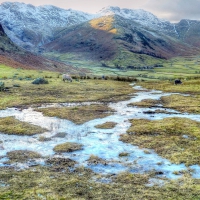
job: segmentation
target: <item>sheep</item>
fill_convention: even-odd
[[[62,75],[62,79],[65,83],[66,80],[72,82],[72,79],[70,75],[68,74],[64,74]]]

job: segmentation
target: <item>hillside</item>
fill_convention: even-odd
[[[175,26],[178,34],[178,38],[182,41],[195,47],[200,47],[200,21],[194,20],[189,20],[183,19],[185,20],[182,20],[178,23]]]
[[[20,47],[29,51],[46,56],[50,59],[61,61],[72,65],[88,67],[88,65],[95,65],[119,68],[124,67],[152,66],[161,63],[166,59],[168,60],[175,57],[184,57],[200,55],[200,21],[190,20],[182,20],[178,23],[172,23],[166,20],[160,19],[151,13],[146,11],[115,7],[110,6],[102,9],[96,14],[90,14],[79,11],[69,9],[69,10],[62,9],[54,6],[42,6],[36,7],[30,4],[6,2],[0,5],[0,19],[6,33],[12,41]]]
[[[0,5],[0,20],[7,34],[11,39],[14,42],[25,49],[32,51],[37,51],[40,46],[48,42],[53,38],[54,34],[58,32],[63,28],[91,19],[92,15],[83,12],[71,10],[72,9],[66,10],[50,5],[36,7],[30,4],[21,3],[17,2],[5,2]]]
[[[131,20],[125,19],[118,15],[110,15],[91,20],[87,22],[65,29],[56,36],[55,40],[44,46],[44,53],[50,52],[53,54],[77,54],[81,55],[83,59],[87,60],[87,59],[99,61],[111,61],[115,66],[124,64],[119,64],[121,60],[127,60],[127,57],[132,59],[129,64],[130,65],[136,55],[140,55],[140,59],[147,60],[147,66],[148,64],[148,60],[151,56],[154,59],[168,59],[179,56],[189,56],[199,54],[199,49],[191,46],[179,40],[151,29]]]
[[[71,66],[68,66],[64,64],[46,59],[41,56],[35,55],[29,52],[23,50],[14,44],[7,36],[1,24],[0,25],[0,64],[3,64],[17,68],[33,69],[44,70],[58,71],[63,72],[63,71],[78,72],[76,71],[78,70]]]

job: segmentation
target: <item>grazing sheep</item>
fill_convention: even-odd
[[[62,75],[62,79],[65,83],[66,80],[72,82],[72,79],[70,75],[68,74],[64,74]]]
[[[177,79],[174,81],[174,83],[175,85],[180,84],[182,84],[181,80]]]

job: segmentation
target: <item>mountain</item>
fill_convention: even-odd
[[[176,56],[187,56],[199,54],[199,49],[191,46],[173,37],[169,36],[154,29],[152,29],[130,19],[125,19],[118,15],[109,15],[94,19],[87,22],[74,26],[65,29],[58,34],[53,41],[45,45],[44,46],[44,51],[62,55],[65,54],[77,54],[81,55],[83,60],[96,60],[97,62],[110,61],[117,66],[125,64],[119,60],[127,60],[127,55],[133,59],[130,59],[130,63],[126,63],[126,65],[133,65],[134,58],[135,55],[140,55],[140,60],[147,59],[146,55],[158,59],[169,59]],[[149,64],[144,61],[145,66]]]
[[[125,9],[110,6],[102,9],[95,15],[69,9],[69,10],[58,8],[54,6],[42,6],[36,7],[29,4],[19,3],[9,3],[7,2],[0,5],[0,19],[7,34],[14,43],[27,50],[45,55],[58,60],[67,62],[78,58],[78,63],[82,60],[91,60],[98,63],[108,62],[115,66],[127,65],[149,65],[158,63],[160,59],[169,59],[178,56],[188,56],[200,54],[200,21],[190,20],[182,20],[178,23],[172,23],[168,21],[160,19],[151,13],[143,10]]]
[[[185,20],[181,20],[179,23],[175,24],[175,28],[176,28],[178,34],[178,38],[182,41],[195,47],[200,47],[200,21],[194,20],[188,20],[184,19]]]
[[[112,15],[116,15],[120,16],[125,19],[131,20],[140,24],[144,26],[155,30],[173,37],[178,37],[179,35],[176,30],[175,24],[173,24],[165,20],[158,19],[156,16],[149,12],[143,10],[121,9],[118,7],[106,7],[101,10],[96,14],[90,14],[70,9],[68,10],[63,9],[53,6],[48,5],[36,7],[30,4],[27,4],[15,2],[5,2],[0,5],[0,19],[5,31],[12,41],[24,48],[31,51],[37,51],[39,47],[49,42],[54,39],[54,35],[64,28],[69,27],[73,25],[77,25],[90,20],[104,16]]]
[[[19,68],[32,69],[43,70],[47,70],[65,72],[77,72],[77,69],[71,66],[68,66],[62,63],[57,62],[46,59],[45,58],[41,56],[35,55],[32,53],[26,51],[17,46],[9,39],[4,30],[1,24],[0,25],[0,64],[5,64],[12,67]]]
[[[175,28],[175,24],[173,24],[168,21],[161,19],[157,18],[156,16],[149,12],[145,11],[141,9],[128,9],[126,8],[122,9],[118,7],[108,6],[110,7],[106,7],[99,11],[99,12],[97,15],[97,17],[107,16],[111,15],[115,15],[120,16],[126,20],[127,19],[138,23],[139,24],[149,28],[165,34],[176,38],[178,36],[177,32]]]
[[[74,25],[81,22],[87,21],[92,18],[93,15],[88,14],[83,12],[71,10],[72,9],[66,10],[50,5],[36,7],[30,4],[27,4],[15,2],[5,2],[0,5],[0,20],[7,34],[11,39],[12,41],[25,49],[32,51],[36,51],[42,45],[50,41],[53,37],[55,33],[59,32],[59,30],[68,26]]]

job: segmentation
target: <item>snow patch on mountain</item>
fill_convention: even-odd
[[[175,36],[176,38],[177,34],[176,31],[174,29],[174,24],[173,24],[166,20],[157,18],[156,16],[149,12],[141,9],[130,9],[124,8],[122,9],[118,7],[109,6],[104,8],[97,13],[96,17],[106,16],[111,15],[118,15],[126,19],[132,20],[150,29],[159,30],[157,31],[162,32],[171,36]]]
[[[178,38],[178,35],[174,25],[168,21],[160,19],[151,13],[140,9],[138,10],[115,7],[110,6],[102,9],[96,14],[90,14],[75,10],[69,9],[67,10],[50,5],[40,6],[37,7],[30,4],[21,3],[17,2],[5,2],[0,5],[0,22],[3,26],[6,33],[11,39],[15,43],[24,48],[32,51],[36,51],[42,46],[47,43],[51,41],[57,33],[67,27],[85,22],[95,18],[111,15],[116,15],[121,16],[124,20],[128,19],[133,21],[139,24],[148,30],[153,30],[166,35]]]
[[[39,46],[51,40],[51,38],[55,32],[63,28],[83,22],[87,21],[93,18],[93,15],[89,14],[79,11],[69,9],[69,10],[62,9],[54,6],[49,5],[41,6],[36,7],[30,4],[21,3],[15,2],[14,3],[10,2],[5,2],[0,5],[0,21],[4,28],[8,36],[16,43],[21,46],[25,48],[28,46]]]

